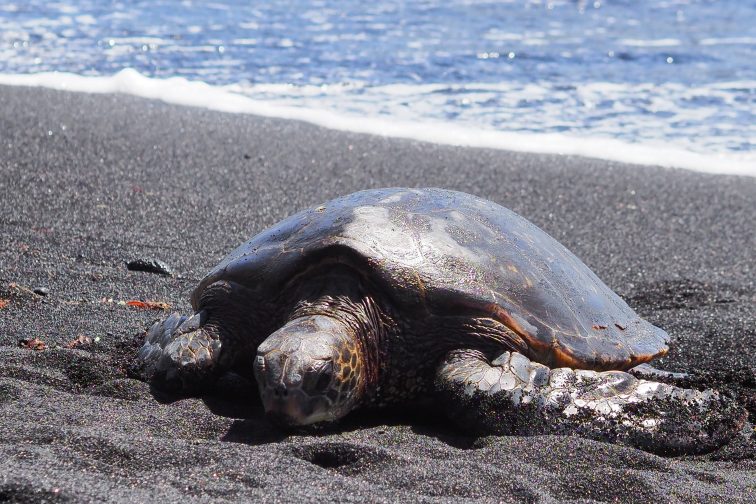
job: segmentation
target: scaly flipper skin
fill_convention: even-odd
[[[143,345],[139,351],[138,358],[141,367],[137,372],[144,379],[163,390],[184,394],[193,394],[213,383],[208,378],[214,373],[221,344],[218,338],[202,327],[204,311],[188,317],[174,313],[162,322],[155,323],[148,331]]]
[[[506,352],[490,362],[482,353],[472,350],[456,350],[449,353],[437,369],[435,386],[451,417],[467,429],[472,428],[480,433],[529,435],[550,434],[574,434],[593,439],[625,444],[661,454],[700,453],[714,450],[725,443],[742,428],[746,419],[745,411],[732,401],[711,390],[699,391],[636,378],[629,373],[618,371],[601,372],[563,368],[552,369],[531,361],[519,353]]]

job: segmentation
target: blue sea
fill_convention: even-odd
[[[516,0],[372,1],[296,0],[269,2],[227,1],[0,0],[0,83],[36,85],[92,92],[125,92],[189,105],[299,119],[335,128],[464,145],[571,154],[684,167],[708,171],[756,175],[756,2],[749,0],[633,0],[557,1]]]

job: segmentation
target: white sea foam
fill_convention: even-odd
[[[0,85],[36,86],[69,91],[95,93],[123,93],[185,106],[201,107],[229,113],[242,113],[303,121],[332,129],[454,145],[551,154],[577,155],[629,163],[685,168],[702,172],[756,176],[756,157],[751,153],[703,154],[663,144],[650,142],[641,144],[600,137],[577,137],[564,134],[515,132],[487,129],[467,124],[439,121],[415,121],[396,115],[369,117],[307,106],[295,106],[266,99],[260,100],[241,94],[242,86],[213,86],[200,81],[191,81],[178,77],[163,79],[148,78],[131,69],[125,69],[112,76],[86,76],[55,72],[31,74],[0,74]],[[303,87],[279,85],[265,85],[267,92],[285,90],[290,93],[315,94],[324,90],[322,86]],[[395,85],[382,87],[386,94],[399,95],[412,92],[412,86]],[[342,86],[328,86],[328,92],[338,95],[361,87],[360,83]],[[611,89],[612,84],[593,84],[580,91],[587,96],[605,89]],[[423,93],[453,90],[453,86],[424,85]],[[522,90],[523,95],[537,98],[544,90],[536,85]],[[483,94],[494,86],[481,83],[478,91]],[[466,85],[465,91],[474,93],[477,85]],[[748,82],[728,85],[753,85]]]
[[[636,47],[673,47],[681,45],[680,40],[667,38],[665,39],[642,40],[640,39],[621,39],[617,42],[622,45]]]
[[[704,46],[721,45],[752,45],[756,44],[756,37],[725,37],[723,38],[706,38],[699,41],[699,44]]]

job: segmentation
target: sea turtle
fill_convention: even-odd
[[[198,285],[191,297],[194,316],[172,315],[150,328],[138,356],[141,375],[159,388],[195,393],[223,386],[219,378],[228,373],[255,378],[266,413],[283,424],[297,426],[337,421],[355,408],[431,400],[445,408],[460,425],[471,432],[530,434],[573,433],[669,452],[710,450],[743,424],[743,413],[713,390],[700,391],[644,379],[676,376],[641,366],[632,373],[624,372],[668,352],[668,333],[641,318],[572,253],[538,227],[503,206],[468,194],[448,190],[391,188],[357,192],[295,214],[259,234],[229,254]]]

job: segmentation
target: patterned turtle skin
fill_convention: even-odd
[[[497,204],[468,194],[448,190],[393,188],[361,191],[297,213],[253,237],[224,258],[199,284],[191,296],[194,317],[172,316],[150,329],[139,355],[143,376],[160,387],[188,390],[212,388],[224,371],[250,377],[252,368],[267,412],[286,423],[295,425],[337,420],[355,408],[405,402],[440,394],[441,399],[476,410],[481,396],[505,394],[502,405],[537,416],[540,430],[521,428],[522,432],[550,432],[544,425],[559,425],[558,433],[573,422],[552,422],[554,404],[567,417],[588,403],[591,420],[603,414],[596,430],[572,429],[593,437],[612,423],[606,413],[656,397],[670,400],[676,387],[636,379],[623,371],[668,353],[668,334],[641,318],[570,251],[528,220]],[[517,433],[517,429],[492,427],[492,412],[477,420],[467,411],[451,415],[464,425],[475,424],[487,431]],[[705,410],[719,396],[691,391],[687,397]],[[654,430],[643,412],[633,423],[642,431]],[[542,405],[537,411],[523,407],[522,402]],[[562,372],[549,374],[554,368],[565,368],[571,377]]]

